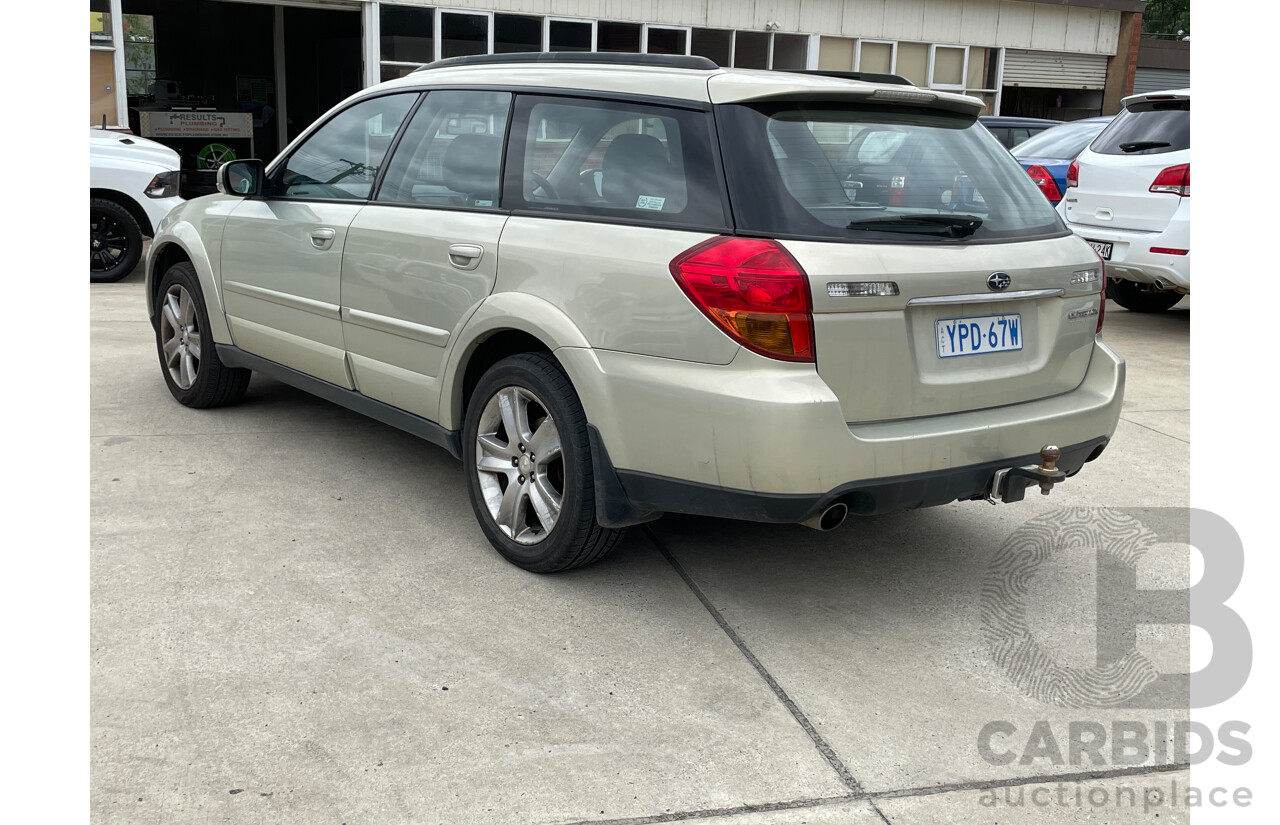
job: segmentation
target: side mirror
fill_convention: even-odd
[[[216,173],[217,189],[220,193],[248,197],[261,195],[265,166],[261,159],[249,159],[226,162],[218,168]]]

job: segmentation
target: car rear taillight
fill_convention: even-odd
[[[1150,193],[1173,193],[1183,197],[1189,197],[1190,177],[1190,164],[1188,163],[1167,168],[1161,171],[1149,188]]]
[[[1066,188],[1078,187],[1079,169],[1078,161],[1072,160],[1066,173]]]
[[[796,261],[781,245],[771,240],[720,236],[697,245],[682,253],[670,262],[670,269],[677,283],[696,306],[731,337],[757,353],[782,360],[811,362],[815,361],[812,304],[807,275]]]
[[[1031,165],[1027,170],[1032,180],[1045,195],[1051,203],[1055,203],[1061,199],[1062,195],[1052,175],[1042,165]]]

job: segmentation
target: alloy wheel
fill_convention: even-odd
[[[560,515],[565,484],[564,462],[559,431],[547,408],[536,395],[524,387],[508,386],[498,391],[489,399],[480,416],[476,447],[476,470],[482,497],[494,522],[507,537],[522,545],[537,545],[552,531]]]
[[[201,356],[202,338],[194,299],[184,287],[178,284],[172,284],[163,297],[160,321],[160,333],[164,362],[174,383],[182,390],[190,389],[197,377]]]

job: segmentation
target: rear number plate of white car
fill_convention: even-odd
[[[965,318],[940,319],[935,322],[938,356],[944,358],[1019,350],[1023,349],[1023,330],[1020,314],[1003,314]]]
[[[1103,260],[1111,260],[1113,244],[1109,242],[1105,242],[1086,239],[1086,242],[1101,256]]]

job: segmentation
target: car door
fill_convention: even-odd
[[[261,197],[246,199],[234,207],[225,225],[221,250],[221,283],[228,323],[236,347],[349,389],[353,387],[346,367],[340,315],[341,263],[349,226],[370,196],[375,177],[393,138],[420,95],[416,92],[381,96],[360,101],[327,120],[272,170]]]
[[[431,420],[437,420],[441,373],[447,348],[464,319],[492,291],[496,275],[498,241],[508,215],[498,208],[503,146],[512,97],[510,93],[469,90],[432,90],[413,116],[397,144],[375,198],[356,215],[348,230],[342,268],[341,316],[344,341],[356,389],[363,394]]]

